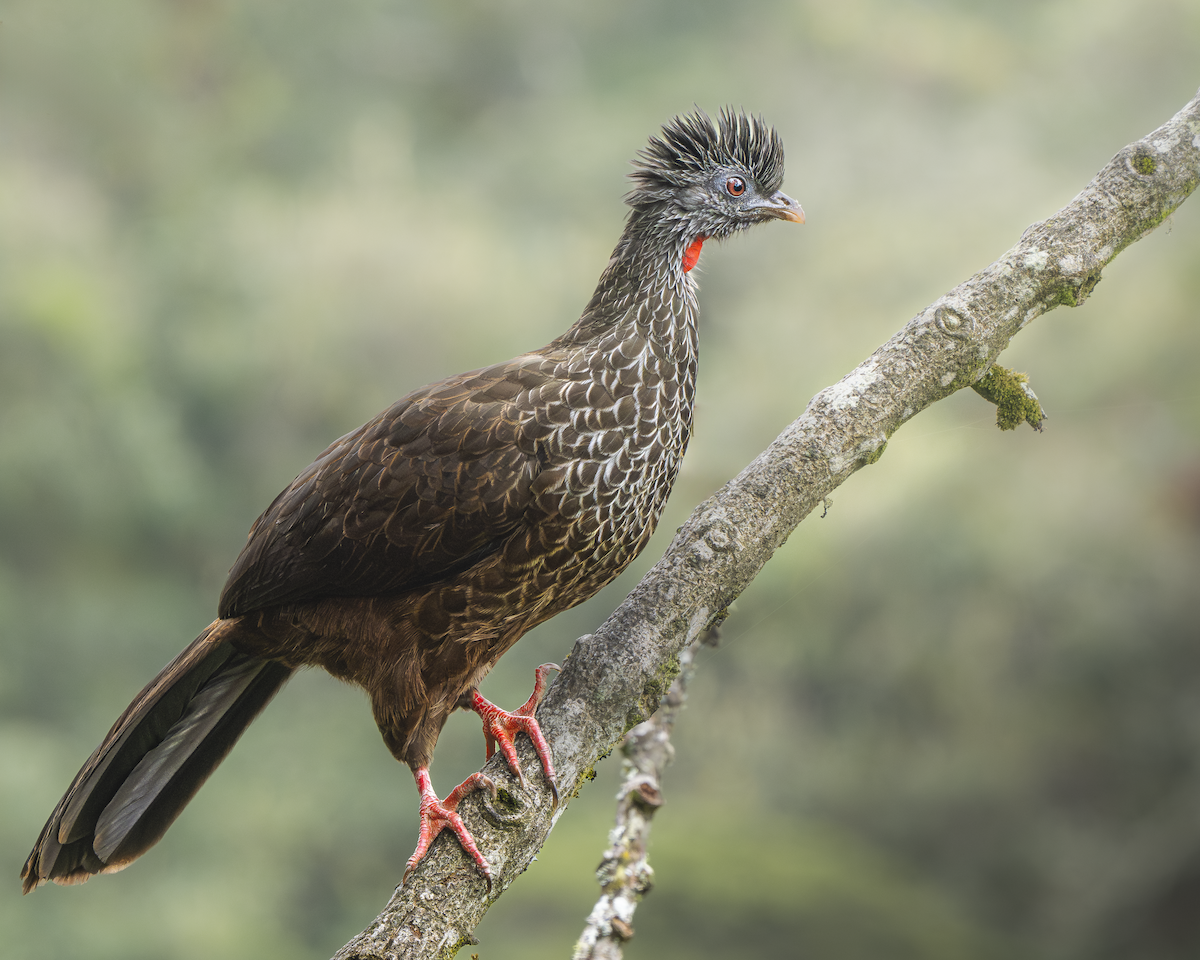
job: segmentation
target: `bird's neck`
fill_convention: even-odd
[[[670,347],[689,345],[693,364],[696,336],[696,283],[688,273],[699,251],[694,246],[697,237],[680,221],[656,211],[634,210],[580,319],[556,342],[565,345],[612,339],[613,334],[639,335]],[[691,263],[684,264],[690,247]]]

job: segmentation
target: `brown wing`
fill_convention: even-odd
[[[260,608],[336,596],[392,596],[465,569],[497,550],[522,523],[540,467],[530,395],[546,385],[545,360],[528,356],[500,366],[453,377],[417,390],[365,425],[336,441],[282,492],[252,527],[247,543],[231,571],[218,606],[221,618],[237,616]]]

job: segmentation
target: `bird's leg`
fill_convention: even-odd
[[[408,861],[402,882],[407,880],[408,876],[425,856],[433,842],[443,829],[449,828],[455,833],[464,849],[475,861],[486,878],[490,889],[492,884],[492,875],[488,864],[456,810],[457,806],[468,793],[485,788],[495,797],[496,787],[493,781],[481,773],[474,773],[453,790],[444,800],[439,800],[433,789],[427,765],[414,769],[414,776],[421,794],[420,809],[420,830],[417,848]]]
[[[519,779],[524,789],[526,782],[520,767],[514,742],[516,734],[523,731],[529,736],[540,759],[547,779],[551,787],[556,805],[558,797],[554,768],[550,748],[534,715],[545,691],[548,671],[561,669],[557,664],[548,663],[537,667],[533,692],[525,704],[513,712],[503,710],[484,698],[477,690],[472,691],[468,707],[482,718],[488,758],[492,756],[498,744],[510,767]]]

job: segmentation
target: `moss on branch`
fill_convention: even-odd
[[[1040,432],[1046,415],[1036,395],[1029,386],[1027,374],[1010,370],[994,363],[988,373],[971,386],[978,394],[996,406],[997,426],[1002,430],[1014,430],[1020,423],[1027,423],[1035,430]]]

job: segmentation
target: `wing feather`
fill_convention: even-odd
[[[543,468],[538,455],[538,439],[549,430],[543,411],[547,369],[543,359],[529,355],[502,365],[453,377],[415,391],[366,424],[334,442],[283,491],[253,525],[246,544],[231,571],[219,604],[220,617],[232,617],[269,606],[306,602],[332,596],[379,596],[400,594],[466,569],[504,547],[506,540],[523,525],[536,495],[532,486]]]

